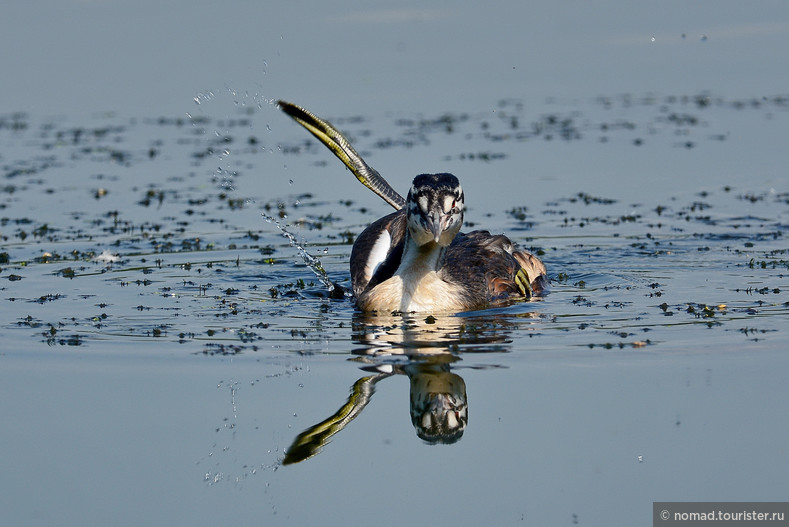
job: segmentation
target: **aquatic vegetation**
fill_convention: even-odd
[[[304,354],[334,352],[366,332],[397,335],[411,322],[354,321],[353,305],[345,296],[349,248],[362,227],[381,212],[354,195],[327,202],[321,187],[293,182],[301,177],[286,166],[308,167],[322,174],[321,151],[301,136],[292,144],[280,136],[275,145],[256,111],[246,108],[241,116],[216,119],[204,116],[126,120],[106,116],[85,126],[39,120],[26,114],[0,116],[0,141],[7,145],[1,167],[0,270],[5,307],[16,311],[5,327],[18,342],[32,338],[44,345],[88,346],[140,339],[170,342],[199,354],[261,353],[275,348]],[[432,339],[455,352],[583,348],[595,351],[669,349],[699,328],[705,342],[731,343],[732,334],[765,342],[786,342],[783,328],[789,314],[785,236],[789,192],[723,179],[718,187],[688,188],[654,198],[583,186],[569,192],[556,188],[514,198],[498,208],[491,202],[475,205],[467,221],[488,226],[505,231],[552,263],[552,293],[540,302],[516,304],[498,311],[466,314],[459,325],[435,318],[419,323],[422,345]],[[434,116],[396,116],[387,128],[364,117],[335,121],[365,149],[406,151],[448,136],[453,139],[437,159],[473,163],[468,178],[514,167],[524,143],[551,140],[605,151],[615,142],[625,148],[640,137],[650,139],[641,145],[666,155],[677,137],[696,145],[733,140],[718,120],[723,112],[784,111],[786,97],[736,101],[703,93],[695,96],[602,97],[578,108],[551,101],[553,108],[535,113],[515,98],[498,101],[493,112],[440,113]],[[353,181],[332,181],[331,185],[353,187]],[[390,351],[398,347],[396,338],[386,344]]]

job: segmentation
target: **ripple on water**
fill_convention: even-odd
[[[467,218],[472,227],[504,232],[546,260],[553,286],[546,298],[446,317],[389,319],[358,316],[349,297],[332,298],[331,289],[348,290],[347,263],[354,235],[386,209],[367,209],[374,200],[326,201],[330,189],[304,182],[311,171],[353,188],[356,183],[323,158],[327,154],[302,138],[292,144],[253,132],[266,129],[269,108],[218,122],[210,118],[129,120],[107,115],[83,126],[20,115],[0,117],[0,140],[4,146],[0,272],[6,316],[5,341],[23,351],[29,343],[113,348],[114,344],[152,342],[197,353],[319,353],[412,354],[416,350],[463,352],[559,352],[570,349],[643,349],[777,347],[786,345],[789,258],[785,245],[789,192],[743,178],[700,189],[688,181],[671,196],[629,195],[582,187],[568,193],[555,186],[525,197],[523,204],[501,207],[493,193],[478,193]],[[673,149],[667,130],[708,130],[707,140],[694,135],[693,142],[715,144],[716,116],[744,109],[737,102],[709,96],[702,108],[693,97],[662,100],[660,106],[654,97],[640,100],[599,99],[586,108],[562,108],[537,116],[516,101],[502,101],[494,117],[462,113],[419,118],[399,117],[376,136],[365,119],[343,121],[343,128],[360,131],[361,146],[378,152],[429,143],[449,149],[444,161],[464,166],[472,189],[476,172],[518,173],[519,151],[557,141],[579,150],[636,148],[632,141],[659,122],[640,151]],[[632,118],[613,121],[605,113],[618,105]],[[221,181],[208,184],[216,174],[232,174],[232,187]],[[779,108],[781,99],[767,99],[759,104]],[[287,157],[291,176],[279,177]],[[211,101],[211,94],[200,94],[198,103]]]

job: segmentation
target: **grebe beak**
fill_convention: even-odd
[[[445,229],[445,220],[444,222],[442,216],[439,212],[435,211],[431,213],[431,215],[427,217],[427,225],[431,233],[433,234],[435,243],[438,243]]]

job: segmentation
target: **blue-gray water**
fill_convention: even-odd
[[[649,525],[653,500],[769,501],[786,499],[789,314],[787,234],[789,200],[784,134],[789,120],[789,9],[782,3],[664,3],[634,7],[578,4],[561,9],[546,4],[420,7],[387,3],[289,4],[230,3],[11,2],[0,19],[5,94],[0,102],[0,331],[1,509],[8,525],[275,524],[355,524]],[[506,233],[521,245],[541,252],[552,280],[551,293],[537,301],[452,317],[368,318],[356,313],[350,300],[333,300],[274,223],[280,221],[340,285],[348,285],[349,240],[388,209],[305,132],[271,104],[279,97],[303,104],[347,133],[359,150],[402,193],[418,172],[451,171],[461,179],[467,198],[469,227]],[[419,439],[409,413],[409,385],[425,374],[465,382],[469,422],[459,442],[432,446]],[[375,379],[375,392],[357,416],[310,459],[283,466],[284,453],[300,433],[359,400],[359,379]]]

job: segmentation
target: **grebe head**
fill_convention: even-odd
[[[460,183],[454,175],[446,173],[439,174],[423,174],[415,177],[406,199],[406,209],[409,234],[418,247],[432,242],[444,247],[449,246],[452,241],[459,231],[463,223],[464,205],[464,196]]]

